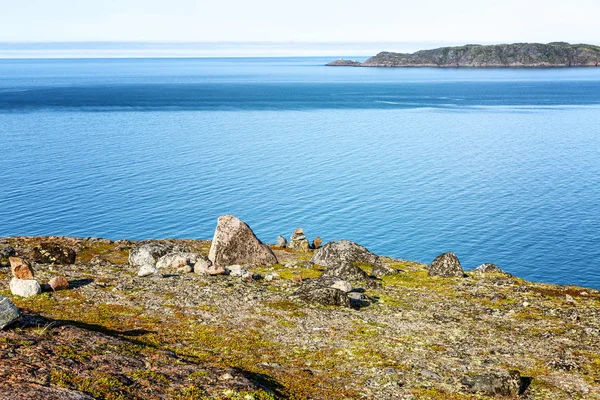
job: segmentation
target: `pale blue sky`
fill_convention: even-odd
[[[297,1],[267,0],[237,1],[229,0],[0,0],[0,42],[142,41],[185,42],[251,41],[274,42],[425,42],[451,44],[535,41],[540,42],[558,41],[583,42],[600,44],[600,31],[598,23],[600,0],[506,0],[498,1],[464,0],[443,1],[439,0],[307,0]]]

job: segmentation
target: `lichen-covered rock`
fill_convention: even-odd
[[[379,257],[364,247],[356,243],[346,240],[327,242],[323,247],[319,249],[311,259],[314,263],[322,266],[329,267],[347,263],[366,263],[374,266],[381,265],[381,261]]]
[[[240,264],[271,265],[278,263],[276,256],[269,247],[261,242],[247,224],[235,217],[230,215],[226,215],[219,218],[209,253],[209,258],[215,267],[223,268],[229,265]]]
[[[290,238],[290,240],[287,244],[287,248],[291,250],[297,251],[308,252],[310,247],[309,242],[306,238],[302,228],[297,228]]]
[[[10,257],[9,260],[10,262],[12,275],[16,278],[25,280],[30,279],[34,279],[34,272],[32,268],[30,263],[22,258],[18,257]]]
[[[342,290],[328,286],[326,283],[324,284],[318,280],[307,280],[302,283],[295,293],[296,296],[303,300],[320,304],[325,305],[351,307],[351,302],[346,292]]]
[[[504,273],[504,271],[496,265],[494,264],[483,264],[473,270],[475,271],[473,272],[482,273]]]
[[[172,250],[172,246],[164,243],[144,243],[131,249],[129,255],[129,264],[133,266],[145,266],[150,265],[155,266],[158,259],[167,254]]]
[[[32,259],[34,262],[41,263],[52,263],[68,265],[75,263],[76,257],[76,253],[73,249],[53,243],[42,243],[33,248]]]
[[[173,268],[179,268],[188,265],[194,265],[199,258],[206,258],[205,256],[198,254],[186,252],[172,252],[160,257],[156,263],[156,269]]]
[[[65,290],[69,288],[69,283],[65,276],[56,276],[52,278],[51,278],[48,284],[53,291]]]
[[[277,246],[281,248],[286,248],[287,244],[287,239],[281,235],[277,237],[276,246]]]
[[[520,371],[511,370],[513,371],[497,372],[467,377],[466,377],[461,381],[466,390],[472,393],[480,393],[489,396],[516,396],[520,393],[521,382]]]
[[[430,276],[435,276],[450,277],[454,276],[459,277],[464,277],[464,272],[459,260],[455,254],[451,252],[445,253],[438,256],[434,260],[428,268]]]
[[[32,279],[26,280],[16,278],[12,278],[9,285],[12,294],[17,295],[23,297],[30,297],[41,293],[42,292],[40,284],[35,280]]]
[[[0,296],[0,330],[8,326],[14,322],[20,317],[20,313],[18,308],[7,298],[3,296]]]
[[[9,246],[5,246],[7,247],[2,247],[0,250],[0,259],[3,258],[8,258],[16,255],[16,251],[13,247]]]

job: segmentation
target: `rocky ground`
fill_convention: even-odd
[[[15,295],[8,289],[12,274],[7,257],[0,259],[0,294],[10,299],[23,312],[20,320],[0,331],[0,399],[205,399],[209,398],[254,399],[481,399],[501,396],[528,399],[600,399],[600,291],[590,289],[533,283],[501,273],[468,273],[450,277],[430,276],[426,264],[381,257],[378,274],[369,261],[353,263],[365,272],[352,282],[352,291],[333,289],[340,306],[324,305],[301,294],[332,271],[327,267],[309,262],[316,250],[270,246],[278,261],[275,265],[242,267],[250,271],[243,276],[198,274],[181,267],[166,267],[151,275],[138,277],[139,267],[128,264],[129,251],[144,243],[59,237],[17,237],[0,239],[0,250],[32,261],[35,279],[43,285],[58,274],[67,277],[69,289],[45,292],[25,298]],[[195,254],[209,255],[210,241],[167,240],[157,242]],[[65,249],[66,264],[40,259],[40,245]],[[507,379],[516,380],[518,395]]]

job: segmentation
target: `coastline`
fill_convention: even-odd
[[[87,393],[99,398],[115,398],[116,394],[135,399],[151,386],[155,395],[189,399],[190,392],[213,398],[232,398],[249,394],[258,399],[287,398],[395,398],[450,397],[458,399],[491,398],[476,383],[481,376],[499,383],[519,372],[519,392],[530,398],[570,398],[574,395],[592,398],[600,394],[600,290],[529,282],[507,274],[466,272],[464,276],[429,276],[428,265],[379,256],[385,275],[352,283],[353,306],[319,304],[298,295],[300,289],[322,279],[328,268],[310,262],[319,250],[268,246],[279,261],[273,266],[244,266],[248,274],[208,276],[167,267],[155,275],[140,277],[131,263],[131,251],[145,244],[169,246],[208,256],[212,241],[172,239],[135,242],[89,238],[47,237],[17,237],[0,239],[27,259],[42,242],[76,251],[75,264],[32,263],[37,279],[42,283],[58,273],[67,277],[70,288],[22,299],[7,291],[11,268],[0,268],[1,294],[12,300],[24,313],[16,329],[0,331],[1,348],[14,354],[6,369],[11,378],[0,384],[0,393],[17,384],[37,394],[58,390]],[[31,373],[15,373],[26,360],[34,365]],[[355,264],[368,274],[374,273],[368,263]],[[31,353],[46,354],[41,358],[29,358]],[[102,373],[93,370],[103,364]]]

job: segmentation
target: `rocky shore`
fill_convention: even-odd
[[[446,67],[455,68],[459,67],[480,68],[538,68],[561,67],[598,67],[600,63],[600,46],[585,44],[571,44],[563,42],[555,42],[547,44],[533,43],[524,43],[489,45],[470,45],[423,50],[413,53],[381,52],[362,63],[351,60],[339,59],[325,65],[330,66],[390,67]]]
[[[482,259],[482,265],[465,270],[454,253],[443,253],[428,265],[374,254],[359,244],[344,240],[325,242],[301,229],[273,239],[274,245],[263,244],[246,224],[233,216],[220,217],[212,241],[170,239],[139,241],[60,237],[0,237],[0,399],[480,399],[503,398],[542,399],[600,399],[600,290],[527,282]]]

